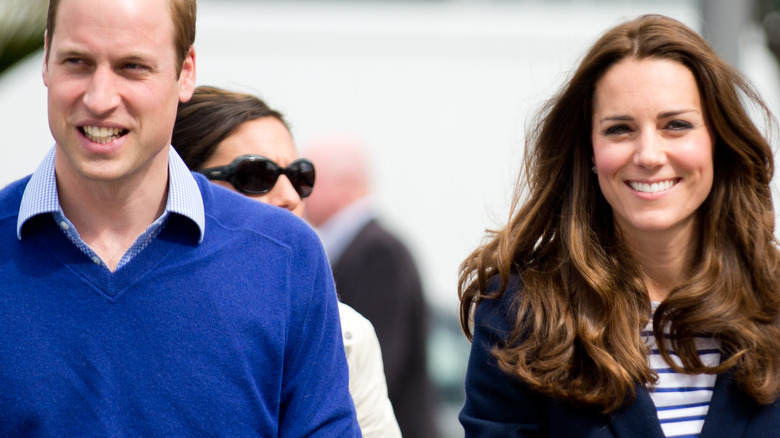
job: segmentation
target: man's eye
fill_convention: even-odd
[[[137,75],[141,75],[145,74],[151,70],[150,66],[146,64],[133,62],[127,62],[119,65],[119,70],[127,74]]]

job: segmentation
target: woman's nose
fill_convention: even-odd
[[[634,163],[639,166],[649,168],[653,168],[663,164],[665,160],[665,154],[663,148],[663,140],[655,130],[647,130],[637,137],[636,144],[636,150],[634,156]]]
[[[292,211],[299,205],[302,201],[289,179],[284,175],[280,175],[274,187],[268,192],[262,196],[264,202]]]

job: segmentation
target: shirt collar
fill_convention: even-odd
[[[174,213],[184,216],[196,224],[200,232],[198,243],[202,242],[205,231],[205,215],[203,202],[200,190],[193,176],[179,155],[170,146],[169,151],[169,192],[165,209],[165,213]],[[54,163],[56,146],[53,146],[31,177],[24,191],[20,207],[17,224],[17,236],[21,241],[22,235],[22,229],[25,223],[34,216],[50,213],[63,213],[58,197]]]
[[[176,213],[190,219],[197,225],[200,232],[198,243],[202,242],[205,232],[205,213],[203,201],[199,186],[189,169],[173,147],[169,147],[169,171],[170,187],[169,194],[166,206],[166,211],[170,213]]]
[[[374,200],[370,197],[366,197],[353,202],[336,213],[318,228],[317,231],[330,262],[335,263],[360,231],[364,228],[366,224],[375,218]]]

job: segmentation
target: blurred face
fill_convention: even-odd
[[[312,226],[321,227],[335,215],[354,202],[363,198],[369,194],[369,167],[366,155],[359,141],[349,135],[339,134],[330,134],[316,139],[305,148],[307,157],[316,165],[317,175],[316,187],[307,199],[305,218]]]
[[[283,123],[273,117],[261,117],[261,118],[245,122],[239,126],[237,131],[222,141],[218,146],[213,156],[203,164],[204,168],[228,165],[238,156],[248,154],[260,155],[270,159],[281,167],[286,167],[299,157],[290,133]],[[276,183],[269,192],[257,195],[247,195],[260,201],[290,210],[299,217],[303,216],[304,204],[289,180],[285,175],[280,175]],[[227,181],[211,181],[235,191],[234,187]]]
[[[337,175],[332,172],[332,163],[330,158],[323,156],[320,151],[311,151],[311,154],[307,149],[307,157],[313,161],[317,171],[317,179],[315,188],[307,199],[307,204],[305,214],[306,220],[315,227],[320,227],[329,219],[352,200],[351,194],[345,193]],[[335,160],[339,157],[333,157]]]
[[[190,51],[179,76],[174,45],[174,29],[167,2],[155,0],[125,0],[114,2],[99,0],[62,0],[58,8],[55,30],[43,69],[43,80],[48,89],[49,125],[57,144],[56,169],[58,180],[138,185],[151,168],[167,174],[167,153],[178,102],[188,100],[192,93],[195,79],[194,52]]]
[[[596,85],[592,125],[593,160],[598,172],[599,185],[614,214],[616,223],[626,237],[636,233],[658,232],[693,233],[696,225],[695,213],[710,193],[713,180],[713,140],[706,125],[696,81],[691,72],[682,64],[668,60],[652,59],[640,60],[629,58],[613,66]]]

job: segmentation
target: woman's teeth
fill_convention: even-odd
[[[629,182],[630,187],[635,190],[640,192],[647,193],[655,193],[663,191],[668,190],[675,184],[675,180],[669,180],[667,181],[659,182],[650,184],[646,183],[636,182]]]

